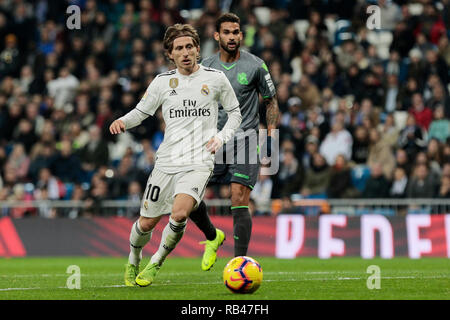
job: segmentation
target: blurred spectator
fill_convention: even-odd
[[[70,141],[65,140],[60,143],[60,149],[55,156],[50,169],[55,176],[59,178],[63,182],[70,182],[75,183],[80,182],[81,178],[81,170],[79,158],[78,156],[72,153],[72,146]]]
[[[430,173],[429,170],[425,164],[418,164],[414,169],[413,175],[407,189],[407,198],[432,198],[436,195],[437,187],[433,177]]]
[[[369,154],[369,137],[368,130],[364,126],[360,125],[361,126],[357,126],[354,132],[354,139],[352,147],[352,156],[351,160],[356,164],[366,164]]]
[[[5,43],[5,47],[0,53],[0,79],[6,76],[10,76],[17,77],[20,69],[20,56],[19,49],[17,45],[17,39],[16,35],[12,34],[8,34],[4,39]]]
[[[434,184],[438,184],[439,181],[441,176],[441,168],[439,164],[437,162],[433,161],[429,161],[427,154],[423,151],[419,152],[416,156],[415,162],[414,163],[416,168],[420,163],[424,165],[428,168],[430,176],[431,176],[434,182]]]
[[[142,189],[140,183],[137,181],[131,181],[129,184],[128,189],[128,193],[127,200],[131,203],[137,204],[135,205],[137,206],[127,208],[126,215],[128,217],[134,217],[138,215],[139,215],[140,205],[140,204],[142,197]]]
[[[146,175],[150,174],[154,167],[155,163],[155,152],[151,145],[150,141],[148,140],[143,140],[142,143],[142,149],[143,149],[141,153],[137,155],[136,164],[137,168],[143,171]]]
[[[301,109],[300,109],[302,102],[300,98],[294,96],[294,97],[289,98],[287,102],[287,108],[288,106],[287,112],[282,113],[281,121],[281,125],[287,127],[291,126],[290,125],[292,117],[293,118],[300,118],[303,113],[301,115],[300,113]]]
[[[28,176],[34,184],[38,179],[40,170],[43,168],[50,168],[56,154],[53,145],[48,143],[42,144],[36,144],[31,153],[30,158],[30,164],[28,172]]]
[[[382,29],[393,30],[398,22],[402,20],[402,14],[400,8],[395,2],[387,0],[379,0],[377,3],[380,8],[381,26]]]
[[[440,168],[443,164],[443,157],[442,153],[441,144],[436,138],[431,138],[433,139],[430,139],[427,146],[426,155],[432,166]]]
[[[362,193],[362,198],[388,198],[389,196],[390,185],[389,181],[385,177],[383,170],[383,165],[380,163],[373,163],[371,167],[370,166],[371,171],[371,175],[366,182],[365,188]]]
[[[412,164],[411,164],[413,159],[410,160],[406,151],[402,149],[397,149],[395,154],[396,166],[404,169],[407,176],[410,176],[412,171]]]
[[[385,100],[384,105],[384,110],[389,113],[394,112],[397,108],[397,101],[398,101],[397,97],[399,93],[398,75],[391,74],[387,76],[387,81],[385,90],[386,92]]]
[[[387,180],[391,180],[394,167],[395,167],[395,159],[392,151],[390,146],[385,141],[381,140],[381,134],[377,129],[373,128],[369,134],[370,145],[369,149],[369,153],[367,161],[367,165],[370,167],[378,163],[382,164],[383,168],[383,172]]]
[[[329,187],[330,180],[331,176],[331,170],[327,163],[325,158],[321,154],[317,153],[313,155],[311,166],[308,170],[306,170],[304,182],[301,191],[301,195],[305,197],[326,197],[326,193]]]
[[[280,167],[274,181],[272,190],[273,190],[272,195],[277,198],[297,192],[301,187],[303,182],[304,174],[304,170],[302,164],[296,159],[294,155],[294,151],[292,147],[288,149],[282,150]]]
[[[109,152],[107,144],[101,137],[101,132],[98,126],[92,124],[89,128],[89,138],[88,142],[79,152],[79,156],[81,161],[81,165],[84,171],[92,171],[99,168],[102,165],[107,165],[109,160]]]
[[[70,199],[70,200],[75,201],[84,201],[86,197],[86,193],[82,186],[79,184],[75,184],[73,187],[72,193]],[[72,219],[79,217],[83,215],[83,206],[79,207],[75,206],[64,210],[64,216],[65,216]]]
[[[444,117],[444,109],[442,105],[438,105],[435,109],[433,113],[433,120],[431,123],[428,133],[428,139],[432,139],[435,138],[444,143],[450,135],[450,121]]]
[[[91,185],[87,195],[85,204],[86,206],[83,214],[92,215],[98,215],[103,213],[103,210],[101,206],[103,200],[109,199],[108,185],[104,178],[99,176],[101,175],[97,174],[93,176]]]
[[[292,89],[292,93],[297,96],[301,99],[301,108],[304,112],[315,106],[319,104],[321,99],[320,92],[318,88],[310,79],[308,75],[303,75],[300,80],[297,86]]]
[[[316,106],[312,108],[306,112],[307,116],[307,118],[306,125],[307,129],[311,130],[315,127],[319,128],[319,133],[320,133],[318,138],[319,138],[321,142],[329,132],[330,130],[329,120],[326,116],[321,109],[321,108]]]
[[[12,193],[8,200],[16,201],[20,203],[28,203],[32,200],[32,196],[26,192],[23,184],[15,184],[13,188],[12,189]],[[26,217],[32,215],[34,211],[30,204],[30,207],[24,206],[11,208],[10,213],[11,218],[21,218]]]
[[[23,109],[17,102],[13,102],[8,106],[8,110],[5,110],[4,115],[4,119],[2,122],[1,134],[0,138],[5,142],[11,141],[13,136],[14,131],[17,127],[20,120],[23,115]]]
[[[438,47],[439,53],[440,55],[447,65],[448,66],[450,66],[450,45],[448,36],[444,35],[442,35],[439,40]]]
[[[420,91],[418,82],[417,82],[416,78],[410,77],[406,80],[406,85],[405,85],[401,87],[397,96],[397,110],[403,111],[407,111],[411,108],[412,104],[412,98],[413,94],[418,93]]]
[[[395,198],[403,198],[406,196],[406,192],[408,183],[408,177],[404,168],[402,167],[396,167],[394,171],[392,185],[390,189],[390,197]]]
[[[306,142],[305,151],[303,152],[301,160],[302,160],[302,164],[303,168],[307,169],[310,167],[312,160],[312,156],[320,150],[318,150],[319,146],[319,139],[313,135],[309,135],[306,139]]]
[[[37,213],[40,217],[47,218],[53,218],[57,217],[57,209],[53,207],[52,206],[50,202],[49,194],[48,190],[45,185],[35,190],[34,199],[40,201],[39,205],[37,208]]]
[[[388,145],[393,149],[397,146],[397,144],[399,136],[399,132],[396,125],[395,120],[395,119],[392,113],[386,115],[384,122],[378,125],[378,129],[381,135],[381,139]]]
[[[127,196],[129,183],[133,181],[139,181],[143,186],[142,180],[148,178],[147,176],[141,177],[143,176],[139,170],[135,168],[133,163],[133,159],[129,151],[122,159],[118,167],[115,171],[110,185],[110,195],[116,199],[125,199]]]
[[[71,74],[68,68],[62,68],[57,79],[49,81],[47,85],[47,89],[49,93],[49,96],[55,99],[54,104],[55,108],[60,109],[68,110],[72,110],[68,104],[72,104],[75,95],[75,91],[79,85],[79,80],[75,76]]]
[[[426,62],[424,70],[426,79],[431,74],[437,74],[439,77],[441,82],[446,86],[449,82],[449,77],[447,71],[448,67],[444,60],[438,55],[437,49],[433,48],[426,51]]]
[[[410,15],[406,6],[406,12],[402,15],[404,15],[404,20],[400,21],[394,28],[393,33],[393,39],[390,48],[392,50],[397,50],[401,57],[406,57],[415,44],[415,39],[412,28],[408,24],[408,20]]]
[[[23,144],[18,143],[14,145],[12,151],[8,158],[6,165],[11,169],[15,171],[16,178],[20,181],[25,181],[26,179],[30,163],[30,160],[23,145]]]
[[[438,197],[441,198],[447,199],[450,198],[450,177],[448,176],[442,176],[440,185],[439,190]]]
[[[428,130],[428,128],[432,120],[432,110],[424,105],[423,99],[421,94],[419,93],[414,93],[412,97],[412,106],[410,110],[409,111],[414,117],[418,126],[422,127],[423,129]]]
[[[271,198],[273,183],[269,176],[263,174],[259,174],[258,180],[253,189],[250,195],[250,197],[254,200],[255,204],[255,215],[270,215],[271,211]]]
[[[320,146],[320,152],[325,158],[327,163],[332,166],[335,162],[336,155],[343,154],[347,160],[351,160],[352,152],[353,139],[351,135],[344,127],[344,123],[339,119],[335,119],[330,131],[327,135],[324,140]]]
[[[35,191],[34,195],[36,199],[54,200],[58,200],[63,198],[66,194],[66,190],[64,185],[59,179],[52,175],[49,168],[45,167],[39,170],[39,177],[36,183],[37,190]],[[40,194],[45,191],[44,195]]]
[[[24,146],[26,154],[27,153],[29,153],[34,144],[37,142],[38,138],[33,129],[34,129],[32,123],[27,119],[21,119],[16,129],[13,134],[13,139]]]
[[[405,150],[410,160],[414,159],[416,154],[424,148],[426,144],[426,134],[423,129],[416,125],[416,121],[414,116],[410,114],[407,118],[406,125],[400,132],[398,144],[399,147]]]
[[[437,84],[432,87],[431,97],[427,102],[428,106],[433,110],[435,110],[440,106],[441,106],[446,110],[445,115],[447,118],[450,114],[450,102],[450,97],[447,91],[444,86],[440,83],[435,83]]]
[[[423,55],[421,51],[417,48],[413,48],[409,53],[410,63],[408,67],[408,79],[416,79],[418,82],[418,86],[421,87],[424,85],[425,73],[425,64],[422,59],[423,59]],[[410,87],[409,84],[408,87]]]
[[[351,178],[351,170],[348,165],[347,161],[343,155],[337,155],[335,164],[331,168],[330,180],[329,185],[327,192],[328,198],[352,198],[357,196],[357,190],[353,186]]]

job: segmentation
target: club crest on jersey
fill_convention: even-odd
[[[243,72],[237,75],[237,79],[240,84],[243,85],[248,85],[249,83],[247,79],[247,74]]]
[[[178,85],[178,78],[171,78],[169,81],[169,86],[173,89],[175,89]]]
[[[147,209],[148,211],[148,202],[146,199],[143,204],[143,205],[146,211]]]
[[[210,92],[208,87],[206,84],[202,86],[201,93],[205,96],[207,96],[209,93]]]

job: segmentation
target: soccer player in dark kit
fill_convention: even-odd
[[[210,184],[222,184],[231,183],[231,208],[233,219],[234,256],[246,256],[251,235],[252,221],[249,209],[250,194],[257,180],[260,167],[260,162],[258,157],[259,147],[251,144],[246,137],[249,131],[253,131],[258,137],[259,121],[259,94],[261,94],[266,107],[266,119],[268,132],[267,145],[267,157],[271,155],[272,138],[271,134],[277,126],[279,119],[279,110],[276,98],[276,91],[267,66],[263,60],[239,47],[243,38],[239,17],[232,13],[226,13],[217,18],[214,36],[219,45],[219,52],[203,60],[202,65],[223,71],[229,80],[239,101],[242,118],[242,122],[239,129],[235,134],[234,145],[230,142],[222,148],[222,153],[234,153],[234,164],[227,161],[221,163],[217,160],[221,155],[220,150],[216,158],[216,162]],[[202,201],[197,210],[193,211],[190,217],[205,235],[207,240],[201,266],[203,270],[210,270],[217,258],[217,249],[223,242],[225,238],[223,231],[215,228],[209,219],[205,203]],[[227,116],[223,109],[219,109],[218,130],[226,123]],[[248,154],[248,159],[257,159],[257,161],[236,161],[243,154]]]

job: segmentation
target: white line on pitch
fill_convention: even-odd
[[[294,279],[266,279],[262,281],[267,282],[288,282],[311,281],[335,281],[358,280],[363,280],[367,279],[363,277],[351,278],[347,277],[343,278],[341,277],[336,279],[330,278],[316,278]],[[197,282],[187,283],[171,283],[169,280],[165,283],[156,283],[152,285],[152,287],[159,286],[196,285],[203,285],[220,284],[223,282],[205,282],[201,283]],[[381,279],[433,279],[450,278],[450,276],[426,276],[422,277],[406,276],[400,276],[398,277],[381,277]],[[50,289],[55,289],[56,288],[49,287],[44,288],[38,287],[32,288],[0,288],[0,292],[9,291],[33,290]],[[102,286],[86,287],[82,289],[111,288],[117,288],[128,287],[124,285],[105,285],[107,286]],[[55,287],[58,289],[67,289],[67,287]]]

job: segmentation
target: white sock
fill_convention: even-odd
[[[169,222],[164,229],[161,238],[161,242],[157,252],[151,257],[150,264],[157,263],[162,266],[162,264],[169,253],[175,248],[177,244],[181,239],[184,233],[187,221],[181,222],[177,222],[171,218],[169,218]]]
[[[144,246],[148,243],[152,235],[152,231],[144,232],[142,230],[139,223],[138,219],[133,225],[131,229],[129,241],[130,241],[130,246],[129,263],[138,266],[142,258],[142,250]]]

